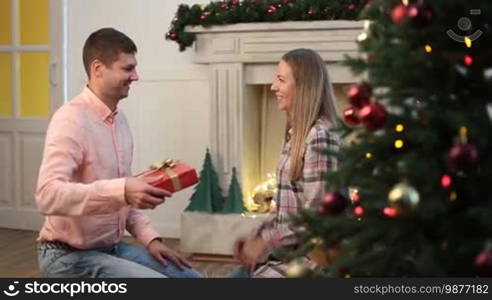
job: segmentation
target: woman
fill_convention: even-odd
[[[287,52],[278,64],[277,71],[271,90],[276,94],[278,109],[286,112],[287,116],[286,132],[282,151],[277,168],[278,191],[276,198],[277,210],[255,233],[237,240],[235,246],[235,255],[244,267],[234,273],[233,277],[248,277],[250,272],[256,270],[257,265],[265,259],[272,248],[280,246],[291,246],[296,244],[296,238],[294,234],[289,228],[288,215],[297,212],[301,209],[321,199],[327,189],[323,174],[337,167],[337,161],[335,157],[321,153],[317,150],[329,148],[338,150],[340,141],[337,135],[330,131],[337,119],[337,112],[333,90],[326,68],[321,57],[315,51],[308,49],[297,49]],[[262,277],[271,277],[262,272]],[[282,276],[280,269],[276,275]],[[258,275],[258,271],[254,271],[253,276]]]

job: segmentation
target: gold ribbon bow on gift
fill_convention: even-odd
[[[179,176],[176,172],[172,171],[172,168],[175,167],[178,162],[172,159],[167,159],[162,162],[159,163],[155,163],[150,166],[150,169],[155,170],[161,170],[166,174],[168,175],[172,182],[173,188],[174,186],[174,191],[178,191],[181,190],[181,185],[179,180]]]

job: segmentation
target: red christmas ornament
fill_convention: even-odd
[[[272,13],[274,13],[277,9],[278,8],[274,5],[272,5],[268,7],[267,12],[271,14]]]
[[[350,4],[349,4],[347,8],[350,10],[354,10],[356,7],[356,5],[352,3]]]
[[[391,218],[395,218],[397,216],[398,212],[396,208],[392,207],[386,207],[383,209],[383,213],[386,217]]]
[[[346,207],[348,202],[343,195],[337,192],[329,192],[323,197],[322,201],[318,207],[318,211],[321,215],[334,214],[338,214],[342,212]]]
[[[449,188],[452,184],[452,177],[450,175],[446,174],[444,174],[441,178],[441,186],[445,188]]]
[[[361,122],[359,118],[357,109],[353,107],[349,107],[344,110],[343,115],[346,123],[350,126],[355,126],[359,124]]]
[[[387,113],[385,109],[381,104],[377,103],[372,103],[365,106],[359,111],[359,116],[363,124],[368,130],[373,131],[379,129],[384,126],[387,118]]]
[[[464,64],[467,66],[471,66],[473,63],[473,58],[469,55],[465,55],[464,58]]]
[[[239,4],[240,0],[232,0],[232,4],[235,5]]]
[[[407,11],[408,18],[417,26],[422,27],[427,25],[431,23],[433,19],[433,15],[434,15],[431,7],[424,3],[420,2],[418,3],[414,3],[409,5]]]
[[[364,214],[364,211],[363,207],[359,206],[358,206],[354,208],[354,213],[355,215],[360,217],[361,216]]]
[[[491,277],[492,275],[492,250],[487,250],[478,254],[475,259],[475,266],[479,275],[483,277]]]
[[[475,165],[478,161],[478,151],[475,145],[468,143],[456,143],[451,149],[448,156],[450,168],[455,171],[465,170],[469,169]]]
[[[206,19],[207,15],[205,13],[201,13],[199,17],[201,19],[199,20],[203,20],[202,21]]]
[[[396,6],[392,9],[391,16],[393,23],[398,24],[400,24],[406,18],[408,13],[406,5],[400,4]]]
[[[166,38],[171,40],[174,41],[177,39],[177,34],[174,30],[169,32],[168,32],[166,36]]]
[[[312,15],[314,13],[313,9],[309,9],[307,13],[307,14]]]
[[[361,198],[360,194],[357,192],[353,192],[355,193],[352,193],[350,197],[351,197],[351,201],[354,203],[356,203],[360,202]]]
[[[353,106],[357,108],[361,108],[366,105],[369,104],[371,95],[372,95],[372,87],[368,84],[365,82],[361,82],[363,83],[352,85],[349,89],[347,95],[349,103]]]

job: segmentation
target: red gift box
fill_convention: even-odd
[[[135,176],[138,178],[148,178],[152,186],[164,189],[172,193],[184,189],[197,183],[198,181],[198,177],[195,169],[181,162],[170,160],[166,160],[165,162],[158,164],[152,165],[150,170],[144,172]]]

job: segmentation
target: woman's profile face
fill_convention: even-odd
[[[295,82],[292,70],[290,66],[284,61],[282,60],[278,63],[276,75],[271,87],[271,90],[275,92],[278,108],[280,110],[290,112],[292,108],[292,105],[295,92]]]

